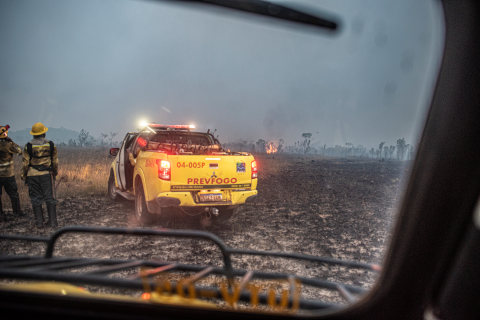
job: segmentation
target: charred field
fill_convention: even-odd
[[[102,192],[94,192],[73,196],[72,187],[65,184],[59,187],[58,221],[59,227],[76,225],[118,227],[190,229],[209,231],[221,238],[230,247],[255,250],[293,252],[339,259],[381,264],[390,235],[390,231],[403,185],[408,174],[408,163],[404,161],[384,161],[356,158],[330,158],[318,156],[284,155],[256,155],[259,171],[258,189],[259,194],[255,202],[239,207],[229,221],[218,223],[214,221],[208,228],[195,217],[187,216],[178,212],[170,212],[157,218],[153,223],[142,225],[134,223],[132,216],[134,209],[133,202],[123,201],[113,202]],[[54,253],[59,256],[123,259],[144,259],[205,265],[222,266],[220,251],[211,243],[200,240],[167,238],[92,235],[71,234],[61,237]],[[376,273],[368,271],[305,261],[299,261],[268,257],[234,256],[234,268],[294,274],[367,288],[371,288],[376,278]],[[23,202],[27,215],[7,222],[0,223],[0,233],[23,235],[50,235],[54,230],[47,228],[39,230],[35,228],[29,203]],[[0,240],[0,254],[19,255],[42,255],[44,248],[43,244]],[[306,287],[302,292],[305,297],[340,302],[341,298],[335,293]],[[69,192],[62,193],[61,188],[70,188]],[[217,280],[207,278],[201,281],[213,282]],[[139,271],[132,269],[125,274]]]

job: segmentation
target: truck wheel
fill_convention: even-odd
[[[221,222],[228,221],[232,216],[234,212],[234,209],[221,208],[220,206],[219,211],[219,215],[216,217],[215,218],[216,221]]]
[[[143,187],[140,183],[135,189],[135,212],[134,216],[135,220],[139,223],[149,223],[151,220],[152,216],[148,210],[147,207]]]
[[[111,170],[108,182],[108,194],[109,198],[113,201],[118,201],[120,196],[116,193],[115,188],[115,178],[113,172],[113,170]]]

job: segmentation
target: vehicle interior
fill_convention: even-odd
[[[480,138],[480,97],[478,85],[480,81],[480,36],[478,29],[480,18],[480,2],[473,0],[442,0],[445,28],[444,50],[433,96],[413,164],[408,173],[409,177],[396,219],[386,255],[373,288],[356,299],[349,300],[350,292],[343,293],[349,303],[343,308],[318,305],[308,306],[307,302],[303,305],[308,312],[301,314],[253,312],[206,308],[195,305],[141,303],[89,297],[52,295],[39,291],[0,290],[0,311],[3,319],[23,318],[40,316],[51,319],[204,319],[280,319],[293,317],[320,319],[426,319],[435,320],[480,319],[480,203],[480,150],[476,146]],[[207,0],[186,2],[209,7],[222,6],[248,14],[262,15],[272,19],[284,19],[299,23],[334,29],[341,26],[341,19],[337,22],[325,17],[302,16],[298,13],[273,10],[267,2],[252,0],[245,1]],[[162,132],[151,139],[157,142],[169,142],[170,135],[174,135],[173,142],[189,138],[193,144],[212,143],[200,134],[198,141],[192,140],[193,133]],[[0,261],[0,276],[4,278],[21,276],[25,279],[53,281],[40,273],[29,275],[1,267],[7,260]],[[201,233],[158,230],[143,233],[147,236],[156,236],[158,231],[168,236],[206,237],[215,242],[216,238]],[[241,251],[223,247],[220,240],[217,244],[224,250],[225,270],[207,271],[229,274],[229,254]],[[37,238],[49,244],[45,259],[52,258],[55,239]],[[84,232],[136,233],[131,230],[98,230]],[[73,280],[59,273],[54,280],[59,281]],[[169,267],[155,262],[148,266],[154,268]],[[361,265],[370,270],[378,270],[377,265]],[[249,273],[244,270],[235,275],[246,277]],[[146,284],[137,279],[136,288]],[[104,284],[112,285],[113,281],[105,280]],[[199,268],[188,267],[195,271],[203,271]],[[133,139],[124,146],[128,149]],[[342,292],[346,288],[333,288]],[[83,231],[72,227],[71,231]]]
[[[212,138],[208,135],[203,133],[185,132],[169,132],[161,131],[150,137],[149,141],[161,143],[171,144],[194,145],[208,146],[213,144]]]
[[[126,186],[127,190],[133,187],[133,175],[134,167],[130,164],[129,160],[129,156],[128,152],[126,152],[129,148],[132,153],[132,154],[136,155],[137,143],[136,143],[138,139],[137,140],[138,135],[136,134],[132,134],[125,142],[125,146],[121,148],[123,148],[124,152],[123,156],[125,165],[125,172]]]

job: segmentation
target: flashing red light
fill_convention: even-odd
[[[153,128],[168,128],[179,129],[192,130],[196,129],[194,125],[169,125],[157,124],[151,123],[153,124],[146,124],[146,126]]]
[[[157,159],[156,162],[158,166],[158,178],[169,181],[171,180],[171,166],[169,161]]]
[[[148,300],[151,298],[151,294],[146,292],[144,293],[143,293],[141,297],[143,298],[141,299]]]
[[[251,167],[251,175],[252,179],[254,179],[258,177],[257,163],[255,159],[253,162],[252,160]]]

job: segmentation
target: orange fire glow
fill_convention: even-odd
[[[274,142],[270,142],[266,147],[266,152],[269,154],[278,152],[277,151],[277,147],[272,143]]]

